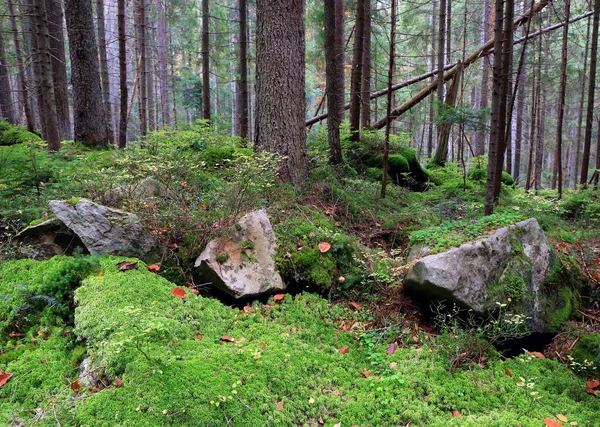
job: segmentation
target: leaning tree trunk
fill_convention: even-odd
[[[104,0],[97,0],[96,4],[98,28],[98,43],[100,63],[101,79],[102,94],[106,118],[106,130],[109,142],[112,146],[114,143],[114,136],[111,115],[110,92],[110,81],[109,76],[107,55],[105,22],[104,5]]]
[[[211,117],[210,90],[210,82],[209,39],[209,0],[202,0],[202,38],[201,42],[202,70],[202,97],[203,119],[210,121]]]
[[[340,136],[340,125],[343,119],[344,113],[343,104],[344,106],[344,4],[343,0],[324,0],[325,24],[325,45],[326,67],[327,107],[329,113],[329,117],[327,122],[329,146],[329,161],[333,164],[338,164],[342,162],[342,156]]]
[[[256,33],[256,137],[255,146],[256,150],[276,153],[285,157],[281,160],[279,172],[282,179],[290,181],[296,185],[301,183],[308,177],[308,160],[306,148],[305,117],[305,48],[304,1],[292,0],[257,0],[256,5],[257,16]]]
[[[65,0],[66,19],[69,42],[72,76],[74,115],[74,139],[93,146],[106,146],[108,142],[106,127],[106,119],[105,110],[102,100],[97,48],[94,27],[91,0]]]
[[[57,112],[59,125],[60,135],[62,139],[71,139],[72,132],[69,108],[68,83],[67,75],[65,49],[65,44],[63,26],[63,14],[62,5],[60,0],[46,0],[48,24],[50,35],[49,41],[50,45]]]
[[[8,69],[5,54],[5,50],[6,48],[2,31],[0,30],[0,114],[7,119],[9,123],[17,124],[17,117],[13,103],[12,90],[11,91]]]

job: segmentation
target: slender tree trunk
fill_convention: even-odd
[[[512,175],[513,175],[515,182],[518,182],[520,176],[521,154],[523,143],[523,116],[524,112],[526,91],[525,88],[527,64],[527,54],[524,50],[523,54],[523,63],[522,72],[517,83],[518,85],[518,89],[516,103],[517,101],[515,140],[515,152],[514,154],[515,158]]]
[[[436,69],[435,65],[436,59],[436,39],[435,34],[437,27],[436,23],[437,19],[437,0],[432,0],[432,9],[431,42],[431,54],[430,58],[431,62],[431,70]],[[431,158],[433,151],[433,142],[435,114],[435,98],[432,96],[430,97],[429,114],[428,140],[427,143],[427,157]],[[432,83],[435,78],[436,77],[432,76]]]
[[[561,61],[561,78],[560,83],[559,98],[556,140],[555,167],[555,172],[553,175],[557,178],[553,178],[553,188],[558,180],[558,199],[562,198],[563,173],[562,175],[562,137],[563,129],[564,107],[566,95],[567,73],[567,59],[568,37],[569,27],[568,23],[570,16],[570,0],[565,0],[565,21],[567,23],[563,28],[563,37]]]
[[[541,187],[544,151],[545,127],[544,129],[545,119],[546,93],[545,87],[546,81],[542,81],[542,61],[545,69],[547,65],[547,56],[545,59],[543,53],[544,40],[541,37],[538,52],[538,70],[537,86],[538,94],[538,104],[536,143],[535,171],[534,182],[534,188],[537,193]],[[540,18],[540,27],[542,23],[541,16]],[[544,77],[548,74],[544,73]]]
[[[370,126],[371,119],[370,98],[371,76],[371,39],[372,37],[371,0],[364,0],[364,32],[362,70],[361,97],[361,128],[368,129]],[[342,44],[343,42],[343,34],[342,36]],[[343,107],[343,100],[342,102],[342,109]]]
[[[290,0],[257,0],[256,5],[257,16],[256,57],[256,150],[276,153],[286,157],[281,160],[279,172],[281,178],[297,185],[303,182],[308,176],[308,158],[306,148],[305,115],[305,46],[304,1]]]
[[[138,66],[139,92],[138,104],[139,102],[140,132],[142,137],[146,136],[148,129],[148,111],[147,86],[146,53],[147,55],[146,40],[146,11],[145,0],[135,0],[137,3],[137,21],[135,26],[136,38],[137,61]]]
[[[482,62],[482,74],[479,104],[479,110],[485,110],[488,108],[489,76],[489,60],[487,56]],[[482,15],[482,28],[481,32],[482,36],[481,39],[483,44],[489,37],[489,31],[490,25],[489,21],[490,11],[490,0],[485,0]],[[475,148],[475,156],[483,156],[485,152],[485,130],[481,130],[476,133]]]
[[[90,0],[65,0],[65,9],[71,62],[74,108],[74,139],[93,146],[104,147],[108,142],[105,109],[102,101],[99,66],[98,61],[98,53],[93,22],[92,5]]]
[[[386,117],[388,117],[388,122],[386,126],[383,159],[383,171],[382,178],[381,197],[382,199],[386,197],[386,193],[388,174],[389,137],[390,138],[391,124],[392,120],[389,119],[392,106],[392,92],[391,88],[393,81],[395,66],[395,43],[396,21],[396,0],[392,0],[391,11],[390,49],[389,53],[388,85],[387,110]]]
[[[533,162],[535,150],[537,114],[539,103],[539,87],[537,79],[538,75],[536,70],[539,69],[539,64],[533,64],[532,69],[533,70],[532,77],[532,96],[530,124],[529,149],[525,191],[529,191],[532,185],[534,162]],[[541,45],[539,47],[541,50]]]
[[[35,0],[34,4],[36,28],[36,34],[39,57],[39,65],[43,112],[42,120],[45,122],[45,131],[44,137],[48,143],[48,152],[54,152],[60,150],[60,138],[53,79],[49,40],[49,33],[47,21],[47,13],[44,0]]]
[[[339,128],[344,116],[344,6],[343,0],[324,0],[325,28],[326,81],[327,93],[327,108],[329,113],[329,117],[327,123],[328,129],[329,151],[329,161],[333,164],[338,164],[342,162],[342,154]]]
[[[444,74],[445,56],[446,22],[447,0],[440,0],[439,15],[438,42],[438,69],[437,80],[438,84],[437,89],[438,111],[438,115],[442,113],[444,98]]]
[[[582,127],[584,107],[587,69],[590,35],[590,31],[592,19],[587,22],[586,41],[584,51],[584,66],[583,73],[581,76],[581,80],[580,99],[578,113],[576,144],[576,153],[573,161],[574,165],[574,171],[572,181],[573,188],[577,187],[579,176],[579,172],[581,153],[581,145]]]
[[[9,123],[16,124],[18,122],[13,103],[12,90],[11,91],[8,69],[5,55],[6,47],[2,31],[0,30],[0,114],[7,119]]]
[[[21,93],[23,113],[24,113],[27,127],[30,132],[34,131],[35,127],[33,113],[31,109],[30,98],[30,94],[28,88],[28,81],[23,62],[23,53],[21,49],[21,43],[19,35],[16,16],[14,7],[13,0],[8,0],[8,7],[10,18],[12,32],[18,71],[18,79],[19,89]]]
[[[117,14],[118,24],[119,60],[119,73],[120,105],[119,135],[118,142],[119,148],[124,149],[127,144],[128,101],[127,68],[126,54],[127,56],[126,41],[125,12],[125,0],[118,0],[118,10]]]
[[[112,124],[110,97],[109,93],[110,87],[106,43],[105,15],[104,14],[104,0],[96,0],[97,24],[98,22],[98,43],[100,63],[102,95],[106,118],[106,131],[109,142],[112,146],[114,143],[114,136]]]
[[[249,111],[248,106],[248,61],[247,14],[247,0],[238,0],[239,20],[239,38],[240,52],[238,69],[239,75],[237,82],[237,111],[239,127],[239,136],[246,140],[248,139],[248,132],[249,128],[248,115]]]
[[[63,14],[62,5],[60,0],[46,0],[46,7],[49,31],[50,35],[49,41],[52,63],[53,76],[60,135],[62,139],[71,139],[72,133],[69,106],[68,87],[65,50],[65,43],[63,27]]]
[[[202,0],[202,38],[201,42],[202,68],[202,74],[203,88],[202,95],[203,119],[210,121],[211,117],[210,92],[210,72],[209,49],[209,0]]]
[[[367,0],[357,0],[356,5],[356,11],[353,54],[351,80],[350,98],[350,130],[351,134],[350,139],[356,142],[360,140],[360,109],[361,105],[363,58],[364,46],[365,1]]]
[[[144,34],[145,46],[145,53],[146,65],[145,63],[146,79],[145,81],[146,87],[147,100],[148,128],[151,132],[157,129],[157,112],[155,100],[154,81],[154,65],[153,55],[154,51],[153,46],[152,32],[153,24],[150,5],[150,0],[145,0],[145,30]]]
[[[168,67],[167,50],[167,36],[166,13],[166,9],[168,5],[165,0],[157,0],[157,4],[158,52],[160,91],[161,113],[163,126],[170,127],[171,123],[169,95]]]
[[[580,179],[579,184],[585,188],[587,183],[589,168],[590,158],[591,142],[593,122],[594,104],[596,73],[597,59],[598,39],[600,16],[600,0],[595,0],[594,5],[594,11],[592,35],[592,40],[590,56],[590,72],[588,88],[588,99],[586,119],[586,124],[584,140],[584,146]]]
[[[42,89],[39,51],[37,37],[36,11],[34,0],[22,0],[22,12],[23,18],[22,22],[23,26],[22,31],[26,45],[26,61],[33,65],[28,67],[29,79],[33,87],[32,94],[35,128],[41,129],[42,135],[46,135],[43,106],[42,93]]]

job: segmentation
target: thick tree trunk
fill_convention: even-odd
[[[361,98],[361,128],[368,129],[370,126],[371,118],[370,99],[371,77],[371,43],[372,33],[371,4],[371,0],[364,0],[364,20],[362,69]],[[343,42],[343,34],[342,36],[342,44]]]
[[[118,26],[119,58],[119,78],[120,100],[120,115],[119,126],[118,147],[122,149],[126,147],[127,143],[128,102],[127,68],[126,51],[126,38],[125,15],[125,0],[118,0],[118,10],[117,14]]]
[[[256,5],[257,14],[256,61],[256,137],[255,148],[259,151],[273,152],[286,157],[281,161],[279,173],[282,179],[288,180],[297,185],[304,181],[308,175],[308,161],[306,147],[305,118],[305,50],[304,1],[292,0],[257,0]]]
[[[16,124],[18,122],[13,101],[12,91],[10,86],[9,73],[5,55],[6,47],[2,31],[0,30],[0,114],[7,119],[9,123]]]
[[[161,113],[163,126],[170,127],[171,123],[169,96],[168,66],[167,47],[166,7],[169,3],[165,4],[166,0],[157,0],[158,51],[159,74],[160,88]]]
[[[146,11],[145,0],[135,0],[137,3],[137,18],[135,23],[137,62],[137,71],[139,83],[138,111],[139,115],[139,125],[140,133],[142,137],[146,136],[148,129],[148,112],[147,85],[146,54],[147,56],[146,37]]]
[[[74,107],[74,139],[93,146],[106,146],[108,142],[106,130],[106,120],[105,110],[102,100],[97,47],[94,28],[91,0],[65,0],[65,9],[70,52]]]
[[[32,66],[27,67],[29,75],[29,80],[32,85],[32,96],[35,128],[41,129],[42,135],[46,135],[45,122],[43,118],[44,113],[43,108],[41,74],[39,56],[39,51],[37,37],[36,12],[34,0],[22,0],[22,13],[23,17],[22,24],[23,26],[22,31],[26,45],[26,57]]]
[[[72,135],[72,131],[69,107],[68,86],[65,50],[65,43],[63,27],[63,14],[62,5],[60,0],[46,0],[46,8],[50,38],[49,40],[52,63],[53,76],[60,135],[62,139],[71,139]]]
[[[356,10],[353,52],[350,97],[350,130],[351,134],[350,139],[357,142],[360,138],[360,109],[361,105],[363,58],[364,44],[365,0],[357,0],[356,5]]]
[[[10,18],[14,47],[18,70],[18,84],[22,101],[21,103],[25,117],[27,127],[29,131],[33,131],[35,128],[33,113],[31,107],[29,95],[28,82],[23,62],[23,53],[21,49],[21,42],[18,30],[17,21],[14,8],[13,0],[8,0],[8,7]]]
[[[326,76],[327,100],[327,109],[329,113],[329,118],[327,124],[328,129],[329,151],[329,161],[333,164],[338,164],[342,162],[342,156],[340,136],[340,125],[343,119],[344,113],[343,105],[344,103],[344,4],[343,0],[324,0],[325,34]]]
[[[587,183],[589,169],[592,131],[593,123],[596,71],[598,44],[598,40],[600,17],[600,0],[595,0],[594,5],[594,12],[592,34],[592,40],[590,56],[590,72],[588,88],[588,97],[585,134],[584,139],[584,146],[579,184],[585,187]]]
[[[40,89],[43,111],[42,119],[45,125],[44,127],[45,131],[44,136],[47,142],[49,152],[54,152],[60,150],[60,138],[52,71],[52,66],[49,41],[49,32],[47,22],[47,13],[44,0],[35,0],[34,5],[36,28],[36,37],[37,39]]]
[[[105,15],[104,12],[104,0],[96,0],[97,21],[98,35],[98,43],[100,63],[101,79],[102,95],[106,119],[106,130],[108,139],[110,144],[114,145],[114,136],[112,124],[110,97],[109,91],[110,87],[106,43]]]
[[[247,4],[246,0],[238,0],[239,22],[239,46],[240,46],[238,67],[239,79],[237,80],[236,95],[238,122],[238,132],[239,136],[247,140],[249,127],[248,115],[249,111],[248,106],[248,57],[247,53],[248,49],[247,26]]]
[[[202,97],[203,119],[210,121],[211,117],[210,92],[210,76],[209,45],[209,0],[202,0],[202,38],[201,42],[202,68],[202,80],[203,86]]]

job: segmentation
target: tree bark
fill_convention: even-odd
[[[97,23],[99,56],[100,60],[101,83],[103,103],[104,104],[106,120],[106,131],[109,142],[112,146],[114,143],[114,136],[112,124],[111,111],[110,96],[109,92],[110,88],[106,43],[105,15],[104,12],[104,0],[96,0]]]
[[[125,0],[118,0],[117,8],[118,30],[119,56],[119,78],[120,100],[120,115],[119,126],[118,147],[124,149],[127,144],[128,101],[127,68],[126,54],[127,56],[126,41],[125,12]]]
[[[5,45],[2,31],[0,30],[0,114],[7,119],[9,123],[14,124],[18,122],[13,103],[12,90],[11,91],[9,76],[5,53],[7,46]]]
[[[154,62],[153,57],[154,49],[151,47],[154,45],[152,35],[153,22],[151,21],[150,4],[150,0],[145,0],[145,29],[144,36],[146,49],[145,50],[145,56],[146,62],[145,66],[146,74],[146,81],[145,79],[147,99],[148,129],[154,132],[157,128],[157,112],[155,100],[154,81]]]
[[[485,58],[482,63],[482,76],[480,92],[479,107],[480,110],[486,110],[488,107],[489,69],[489,62],[488,58]],[[481,42],[484,43],[488,38],[489,25],[490,5],[489,0],[485,0],[482,15],[482,38]],[[475,140],[475,156],[483,156],[485,152],[485,130],[480,130],[476,133]]]
[[[445,53],[446,20],[447,4],[447,0],[440,0],[439,9],[438,47],[437,53],[438,57],[437,91],[438,109],[438,115],[441,115],[443,110],[444,94],[444,75]],[[439,128],[438,133],[439,135]]]
[[[166,9],[169,3],[165,4],[166,0],[157,0],[158,53],[159,70],[160,92],[161,113],[163,126],[170,127],[171,123],[169,96],[168,66],[167,45]]]
[[[344,101],[344,4],[343,0],[324,0],[325,34],[326,76],[327,100],[327,107],[329,114],[329,118],[327,124],[328,130],[329,152],[329,161],[333,164],[338,164],[342,162],[342,154],[339,128],[344,116],[344,111],[343,107]]]
[[[361,128],[368,129],[370,126],[371,118],[370,99],[371,77],[371,43],[372,33],[371,4],[371,0],[364,0],[364,20],[362,69],[361,98]],[[343,34],[342,36],[342,44],[343,42]],[[343,99],[341,104],[343,105]]]
[[[29,78],[33,88],[32,92],[33,108],[35,128],[41,129],[42,135],[46,135],[42,96],[42,89],[39,51],[37,37],[36,11],[34,0],[22,0],[22,13],[23,17],[22,22],[23,27],[22,31],[26,45],[26,56],[30,61],[31,66],[27,67]]]
[[[362,78],[364,42],[365,0],[357,0],[356,5],[356,12],[354,38],[351,80],[350,99],[350,130],[351,134],[350,139],[356,142],[360,140],[360,115],[362,84]]]
[[[574,188],[576,188],[579,177],[579,172],[581,153],[581,145],[582,127],[585,95],[587,67],[588,63],[588,57],[590,36],[591,20],[588,20],[586,35],[586,41],[584,51],[584,66],[583,73],[581,77],[580,99],[578,113],[577,131],[576,140],[576,153],[573,160],[574,166],[574,170],[572,182]]]
[[[65,9],[70,52],[74,107],[74,139],[93,146],[100,147],[106,146],[108,142],[106,130],[106,119],[105,110],[102,100],[97,47],[94,28],[91,0],[65,0]]]
[[[292,0],[257,0],[256,5],[257,16],[256,59],[256,137],[255,150],[275,153],[286,157],[281,160],[279,172],[281,178],[297,185],[303,182],[308,176],[308,161],[306,147],[305,118],[305,48],[304,1]]]
[[[392,0],[391,11],[391,19],[390,42],[389,57],[388,80],[387,112],[386,117],[390,116],[392,101],[392,93],[391,89],[395,67],[395,43],[396,21],[396,0]],[[383,169],[382,178],[381,197],[383,200],[386,196],[386,192],[388,175],[388,170],[389,142],[392,120],[388,120],[386,125],[383,158]]]
[[[431,62],[431,69],[437,71],[435,64],[436,62],[436,39],[435,34],[437,27],[436,23],[437,21],[437,0],[433,0],[432,3],[431,48],[430,58]],[[428,136],[427,145],[427,158],[431,158],[433,151],[433,142],[435,114],[435,101],[434,97],[430,97],[429,112]],[[432,73],[432,82],[436,80]]]
[[[203,84],[202,97],[203,119],[210,121],[211,117],[210,92],[210,76],[209,45],[209,0],[202,0],[202,38],[201,42],[202,68],[202,82]]]
[[[146,43],[146,13],[145,0],[134,0],[137,4],[137,19],[135,25],[137,60],[137,69],[139,84],[138,110],[140,124],[139,122],[140,133],[143,138],[148,133],[147,83],[146,56],[147,52]]]
[[[247,52],[248,48],[247,27],[247,0],[238,0],[239,22],[239,44],[240,48],[238,69],[239,77],[236,90],[237,100],[237,107],[236,109],[238,117],[238,135],[247,141],[248,135],[249,126],[248,115],[249,111],[248,106],[248,57]]]

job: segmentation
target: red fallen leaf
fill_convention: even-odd
[[[456,410],[452,410],[452,413],[454,417],[462,417],[462,413],[461,415],[460,412]]]
[[[325,253],[329,251],[331,247],[331,244],[327,242],[321,242],[318,244],[318,248],[321,253]]]
[[[338,349],[338,353],[343,354],[345,354],[349,352],[349,348],[348,346],[344,346]]]
[[[598,396],[599,391],[588,387],[583,387],[584,391],[585,391],[589,394],[596,396]]]
[[[366,378],[372,377],[374,375],[369,372],[365,370],[361,370],[361,374]]]
[[[78,380],[74,380],[70,385],[71,390],[77,393],[81,390],[82,387]]]
[[[504,371],[507,376],[512,377],[514,376],[512,375],[511,371],[507,368],[506,367]]]
[[[398,348],[398,346],[397,342],[392,342],[394,343],[390,344],[387,350],[387,354],[390,355],[394,354]]]
[[[544,418],[544,422],[547,427],[562,427],[562,424],[551,418],[546,418],[545,420]]]
[[[185,299],[186,295],[186,293],[184,289],[179,287],[176,287],[172,289],[172,294],[177,297],[181,299]]]
[[[160,271],[161,266],[158,264],[154,264],[147,266],[147,269],[152,272],[156,272]]]
[[[537,358],[545,358],[545,357],[542,353],[535,351],[533,352],[529,352],[529,355],[535,356]]]
[[[220,337],[221,341],[234,342],[236,342],[236,339],[234,337],[230,336],[222,336]]]
[[[125,271],[129,270],[138,269],[137,262],[130,262],[124,261],[116,264],[120,272],[121,271]]]
[[[563,254],[567,254],[567,244],[563,243],[558,243],[557,245],[557,249],[559,249]]]
[[[282,411],[284,410],[283,402],[282,401],[278,401],[277,404],[277,410]]]
[[[587,381],[588,387],[594,389],[599,387],[600,385],[600,381],[596,378],[591,377],[587,379]]]
[[[276,294],[275,296],[274,294],[273,300],[276,302],[283,300],[285,298],[286,294]]]
[[[362,310],[363,308],[363,306],[357,303],[353,302],[348,302],[349,306],[356,310]]]
[[[113,386],[117,388],[120,388],[124,386],[124,384],[122,380],[120,378],[116,377],[115,378],[113,382]]]
[[[13,376],[13,373],[8,373],[2,370],[1,372],[0,370],[0,388],[5,385],[8,380]]]

